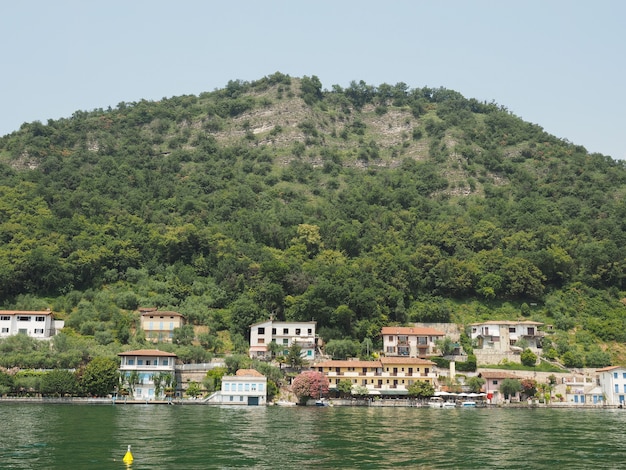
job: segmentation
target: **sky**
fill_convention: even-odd
[[[231,80],[253,81],[276,72],[296,77],[317,75],[325,89],[362,80],[371,85],[406,83],[410,88],[443,87],[457,91],[468,98],[498,103],[525,120],[539,125],[552,135],[616,159],[626,159],[626,0],[388,0],[384,1],[364,0],[228,0],[0,0],[0,135],[11,133],[27,122],[69,117],[75,112],[115,106],[119,103],[201,93],[222,88]]]

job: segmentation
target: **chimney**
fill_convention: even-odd
[[[454,380],[455,376],[455,361],[450,361],[449,367],[449,371],[450,379],[453,380]]]

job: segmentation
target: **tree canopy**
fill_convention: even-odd
[[[617,161],[546,133],[541,127],[524,121],[499,104],[479,101],[444,88],[410,88],[406,83],[371,85],[359,80],[324,91],[316,75],[299,79],[276,73],[252,82],[231,80],[224,88],[201,94],[119,104],[116,108],[78,111],[69,118],[29,123],[0,139],[0,300],[6,309],[45,304],[65,319],[68,336],[64,350],[46,350],[11,339],[1,341],[1,365],[78,367],[97,351],[111,357],[124,345],[140,341],[133,312],[141,305],[176,309],[204,331],[199,347],[189,328],[176,332],[177,354],[191,360],[206,360],[208,348],[212,353],[245,349],[250,324],[265,319],[316,321],[323,341],[363,341],[370,337],[379,348],[381,326],[419,321],[466,323],[491,318],[528,317],[552,325],[562,339],[551,352],[572,364],[598,364],[626,357],[625,262],[626,167]],[[577,334],[588,331],[592,342]],[[598,342],[620,346],[598,348]]]

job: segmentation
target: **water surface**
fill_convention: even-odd
[[[121,459],[130,443],[135,460],[131,469],[224,469],[243,468],[266,469],[358,469],[417,468],[424,469],[487,468],[510,469],[623,468],[626,460],[626,410],[526,409],[464,409],[313,407],[232,407],[198,406],[9,404],[0,402],[2,429],[0,433],[0,469],[127,469]]]

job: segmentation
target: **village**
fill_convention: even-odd
[[[271,361],[276,352],[285,356],[294,344],[300,348],[305,370],[318,371],[328,380],[328,396],[309,397],[308,404],[388,406],[416,406],[417,402],[410,399],[409,388],[417,382],[429,383],[442,403],[474,403],[484,406],[497,406],[518,404],[590,407],[622,407],[626,396],[626,367],[614,366],[597,369],[563,370],[559,372],[543,372],[539,370],[519,370],[497,369],[498,364],[520,364],[522,350],[531,350],[541,362],[542,338],[550,332],[543,331],[541,323],[530,321],[489,321],[470,325],[469,335],[475,346],[476,367],[469,371],[457,371],[456,364],[465,364],[468,358],[459,343],[461,333],[457,325],[436,323],[411,326],[390,326],[382,328],[383,351],[373,360],[346,359],[334,360],[323,354],[323,345],[316,334],[316,322],[289,322],[269,320],[251,325],[249,356],[255,359]],[[120,372],[126,374],[134,370],[144,377],[143,387],[135,389],[135,399],[154,399],[149,377],[160,368],[166,369],[180,377],[179,396],[184,397],[187,386],[219,363],[203,365],[194,364],[175,366],[175,358],[169,359],[156,350],[122,352]],[[208,404],[267,405],[267,378],[253,369],[244,369],[231,376],[223,376],[220,389],[198,401]],[[501,387],[508,380],[530,383],[535,388],[531,396],[521,390],[510,394],[504,393]],[[434,360],[443,356],[438,347],[445,340],[453,346],[452,354],[445,356],[449,367],[441,368]],[[352,382],[352,396],[340,398],[339,388],[342,381]],[[297,397],[286,393],[273,403],[281,405],[295,404]],[[149,337],[165,337],[164,333],[151,331]]]
[[[469,325],[466,332],[473,345],[471,357],[462,349],[460,326],[449,323],[419,323],[412,326],[386,326],[381,329],[382,351],[373,353],[369,359],[350,358],[336,360],[325,354],[323,341],[316,335],[316,321],[292,322],[269,320],[251,325],[248,355],[252,359],[271,363],[279,356],[286,357],[294,346],[299,351],[301,363],[297,373],[314,372],[324,377],[324,388],[303,399],[290,391],[296,372],[287,375],[287,381],[278,394],[268,401],[268,378],[253,368],[238,369],[235,374],[222,376],[219,389],[196,394],[191,391],[213,369],[224,366],[224,358],[214,358],[210,363],[182,364],[175,353],[158,350],[159,343],[171,342],[174,330],[184,324],[185,318],[179,313],[146,308],[140,310],[140,325],[154,348],[119,352],[121,386],[110,395],[114,401],[128,403],[153,403],[253,405],[293,405],[297,403],[315,405],[419,406],[510,406],[623,407],[626,395],[626,366],[612,366],[595,369],[575,369],[555,368],[547,372],[542,367],[542,341],[551,330],[541,323],[527,320],[512,321],[494,320]],[[0,318],[1,336],[22,333],[44,340],[57,334],[63,327],[63,321],[55,320],[49,311],[2,311]],[[517,368],[528,350],[535,361],[532,368]],[[415,394],[411,388],[420,383],[433,393]]]

